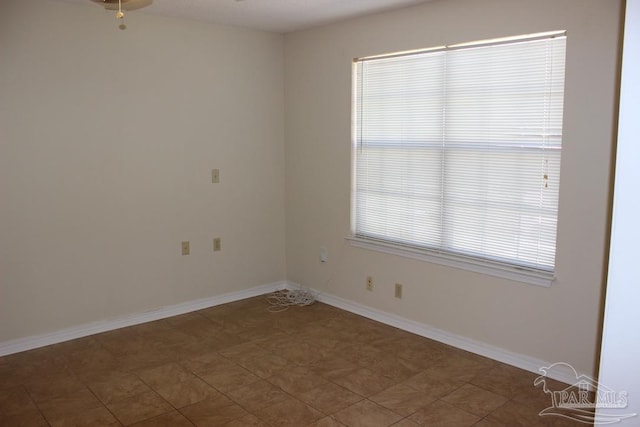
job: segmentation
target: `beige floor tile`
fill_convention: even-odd
[[[512,398],[517,394],[522,394],[524,389],[528,394],[528,399],[534,395],[538,395],[542,399],[546,398],[541,388],[536,388],[533,383],[537,375],[511,366],[506,365],[501,363],[480,374],[469,382],[477,386],[508,398]],[[567,387],[565,385],[561,388]]]
[[[293,368],[287,369],[267,379],[271,383],[279,387],[285,391],[293,395],[299,394],[320,386],[329,382],[313,372],[313,371],[306,367],[295,367]]]
[[[395,384],[395,381],[378,373],[365,368],[361,368],[341,378],[334,378],[332,381],[353,392],[366,397],[377,393]]]
[[[238,365],[233,364],[231,365],[218,366],[212,367],[209,371],[199,374],[199,376],[210,385],[222,392],[227,393],[239,387],[257,382],[260,378]]]
[[[204,317],[208,323],[202,322],[198,325],[191,325],[189,329],[183,329],[184,332],[200,340],[211,338],[217,338],[220,336],[225,334],[225,328],[223,324],[214,320]],[[240,342],[238,339],[234,344]]]
[[[97,338],[98,336],[103,334],[99,334],[97,335],[89,336],[76,339],[60,343],[55,344],[49,347],[53,350],[57,351],[61,354],[69,354],[78,351],[98,348],[101,346],[101,342]]]
[[[300,335],[301,339],[302,339],[308,342],[311,342],[320,349],[323,353],[334,357],[337,346],[340,344],[340,340],[334,336],[333,332],[328,330],[327,328],[321,327],[320,330],[315,330],[304,333]]]
[[[7,373],[7,369],[12,374],[8,377],[20,381],[19,384],[13,383],[8,386],[23,384],[30,382],[36,382],[48,378],[56,378],[62,376],[66,376],[70,374],[65,356],[54,350],[46,347],[12,355],[6,356],[6,368],[3,373]],[[8,378],[3,375],[3,379]]]
[[[239,363],[254,358],[254,357],[263,355],[269,351],[254,342],[246,342],[240,344],[234,345],[221,350],[219,352],[220,355],[234,362]]]
[[[542,385],[536,386],[531,382],[529,382],[532,376],[524,375],[520,378],[514,379],[514,383],[519,383],[520,387],[509,387],[512,392],[511,399],[520,403],[535,407],[536,409],[541,410],[546,408],[552,405],[552,399],[550,394],[545,393]],[[563,390],[571,386],[570,385],[550,378],[545,378],[545,385],[551,390]]]
[[[350,427],[385,427],[390,426],[404,418],[402,416],[368,400],[363,400],[335,414],[334,418],[340,422]]]
[[[151,391],[125,399],[120,401],[107,404],[108,409],[114,414],[121,423],[128,425],[164,414],[173,410],[171,406],[155,392]]]
[[[249,414],[246,411],[227,397],[222,395],[218,395],[180,409],[180,412],[192,422],[198,426],[221,426],[231,421],[239,419]]]
[[[175,354],[167,348],[152,348],[150,343],[149,345],[145,345],[146,351],[129,353],[118,357],[116,361],[117,366],[122,370],[127,371],[136,371],[166,364],[175,361]]]
[[[0,358],[0,426],[42,425],[105,425],[138,423],[142,425],[293,426],[396,425],[402,427],[416,425],[491,426],[533,425],[568,426],[572,423],[557,417],[541,419],[536,412],[550,405],[548,396],[533,385],[534,374],[388,326],[321,303],[306,307],[293,307],[280,313],[269,313],[266,298],[261,296],[171,318],[125,328]]]
[[[464,411],[448,403],[439,400],[419,410],[408,418],[411,421],[422,426],[445,427],[469,427],[480,421],[481,417]]]
[[[383,341],[393,336],[393,328],[388,327],[384,325],[378,324],[370,325],[360,328],[359,332],[356,338],[355,337],[356,341],[368,345],[372,343]]]
[[[258,324],[244,327],[238,332],[238,336],[242,337],[244,339],[249,341],[274,335],[280,332],[275,326],[271,324],[260,323]]]
[[[53,346],[47,346],[39,348],[18,353],[2,356],[0,359],[0,363],[17,363],[15,362],[24,363],[33,363],[34,361],[41,360],[45,358],[49,358],[54,352]]]
[[[286,399],[273,405],[261,409],[254,412],[255,415],[269,425],[274,426],[306,426],[318,420],[324,416],[323,414],[313,408],[298,400],[288,396]]]
[[[36,411],[34,412],[28,412],[16,415],[0,416],[0,427],[49,427],[50,425],[45,419],[40,412]]]
[[[83,390],[74,392],[63,396],[59,396],[42,402],[38,402],[38,406],[46,419],[50,421],[64,417],[71,413],[79,412],[102,406],[102,404],[89,389],[85,388]]]
[[[26,387],[30,396],[37,403],[57,397],[68,395],[77,392],[81,392],[85,390],[86,386],[72,374],[65,373],[67,374],[55,375],[31,380],[26,383]]]
[[[176,411],[172,411],[134,424],[131,426],[138,427],[192,427],[193,425],[189,420],[180,413]]]
[[[248,414],[243,417],[236,419],[224,424],[224,427],[268,427],[268,425],[263,422],[258,418],[254,415]]]
[[[353,339],[348,341],[341,341],[333,352],[333,357],[339,357],[353,363],[358,364],[364,359],[383,355],[383,353],[373,346],[360,342],[355,342]]]
[[[262,380],[251,384],[237,388],[229,392],[228,396],[238,404],[248,411],[251,412],[267,407],[286,400],[289,396],[282,389],[266,381]]]
[[[409,416],[421,408],[426,406],[435,400],[430,394],[418,391],[404,384],[399,384],[386,389],[379,393],[368,398],[374,402],[403,416]]]
[[[314,423],[309,425],[309,427],[345,427],[345,425],[336,420],[333,416],[329,416],[319,420]]]
[[[175,323],[171,323],[171,319],[167,319],[170,325],[174,327],[177,330],[187,335],[200,339],[211,337],[215,337],[221,330],[222,326],[217,323],[213,322],[205,317],[200,315],[194,315],[188,319],[184,319]]]
[[[268,337],[258,338],[251,342],[264,350],[269,351],[275,354],[280,354],[280,352],[303,341],[301,337],[293,337],[283,332],[274,334]]]
[[[428,395],[434,399],[438,399],[444,397],[465,384],[465,382],[458,379],[452,378],[440,371],[424,371],[401,383],[418,391],[420,391]]]
[[[8,389],[13,389],[17,387],[23,387],[25,381],[25,377],[16,370],[13,363],[4,362],[0,364],[0,377],[2,380],[0,383],[0,392]]]
[[[89,383],[89,387],[93,392],[102,402],[106,404],[125,399],[143,393],[151,391],[151,389],[134,374],[121,372],[112,372],[109,376],[99,381]]]
[[[36,406],[31,397],[23,386],[15,386],[15,387],[4,389],[0,389],[0,414],[7,416],[10,415],[18,415],[29,412],[37,411]]]
[[[102,348],[93,349],[93,348],[75,352],[67,356],[69,367],[75,374],[82,374],[88,371],[103,371],[107,370],[118,369],[119,363],[112,353]]]
[[[493,369],[493,365],[486,362],[482,358],[451,352],[451,354],[440,358],[432,363],[425,371],[429,373],[444,375],[453,380],[458,380],[464,382],[469,382],[478,376],[485,375]]]
[[[124,328],[98,335],[96,339],[100,344],[101,347],[116,357],[129,353],[140,352],[147,351],[145,339],[127,328]]]
[[[508,427],[510,426],[506,426],[499,422],[495,421],[491,421],[485,418],[472,425],[474,426],[471,427]]]
[[[442,400],[465,411],[481,417],[485,416],[492,411],[503,405],[508,400],[504,397],[480,388],[471,384],[465,384],[465,385],[446,396],[442,398]]]
[[[406,380],[422,371],[422,368],[415,364],[402,358],[391,355],[387,355],[382,353],[376,353],[378,354],[362,357],[357,363],[361,366],[376,372],[380,373],[384,376],[389,378],[397,382]]]
[[[322,359],[324,351],[323,351],[318,347],[312,344],[305,342],[294,342],[290,346],[280,349],[277,354],[282,357],[294,365],[303,366],[310,366]]]
[[[394,426],[391,427],[416,427],[420,425],[412,421],[407,418],[406,418],[392,425]]]
[[[225,305],[220,305],[196,311],[195,313],[199,314],[206,317],[210,320],[216,320],[223,319],[231,313],[235,311],[233,307],[229,304],[223,304]]]
[[[191,340],[168,347],[167,350],[174,356],[172,361],[181,364],[182,361],[191,359],[198,356],[209,352],[218,350],[220,347],[214,338],[200,338]]]
[[[122,425],[118,421],[103,405],[99,407],[83,411],[75,412],[68,416],[64,416],[61,418],[52,420],[50,424],[53,427],[79,427],[86,426],[97,427],[118,426]]]
[[[203,374],[215,369],[220,366],[229,366],[233,365],[233,362],[225,358],[216,351],[208,351],[185,359],[180,361],[179,365],[188,371],[197,374]]]
[[[288,368],[290,364],[284,357],[270,353],[263,353],[261,355],[246,359],[238,363],[243,367],[257,376],[264,379],[272,376]]]
[[[156,392],[174,407],[179,408],[196,403],[205,399],[219,395],[219,392],[197,377],[193,377],[187,380],[163,386],[156,389]]]
[[[553,421],[547,417],[541,417],[537,408],[527,405],[511,401],[509,401],[491,412],[486,418],[487,420],[509,426],[516,427],[534,427],[551,425]]]
[[[146,384],[155,389],[165,386],[192,379],[194,375],[188,371],[183,367],[176,363],[170,363],[147,369],[137,370],[136,373]]]
[[[315,373],[329,379],[341,378],[358,370],[361,367],[355,363],[353,363],[339,357],[329,357],[318,361],[309,368]]]
[[[333,383],[327,383],[298,395],[297,397],[304,402],[325,414],[330,415],[335,413],[353,404],[363,400],[363,397]]]

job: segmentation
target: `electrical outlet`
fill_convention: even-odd
[[[220,183],[220,170],[218,169],[212,169],[212,183]]]
[[[181,245],[182,251],[182,255],[189,255],[190,253],[190,245],[189,241],[182,241]]]
[[[213,239],[213,251],[221,251],[221,238],[217,237]]]
[[[373,291],[373,278],[370,276],[369,275],[366,279],[366,289],[370,291]]]
[[[403,284],[397,283],[395,285],[395,298],[401,299],[402,297]]]

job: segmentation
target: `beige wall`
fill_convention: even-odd
[[[130,12],[127,31],[118,30],[115,18],[94,5],[77,5],[39,0],[3,0],[0,15],[0,342],[35,335],[260,285],[285,279],[284,243],[283,36]],[[180,241],[191,240],[191,256],[180,256]],[[211,168],[221,168],[221,185],[211,185]],[[212,253],[212,237],[221,235],[223,251]]]
[[[607,241],[610,169],[614,128],[620,10],[619,0],[442,0],[390,13],[386,13],[285,36],[285,66],[287,261],[289,279],[374,308],[390,312],[443,330],[521,354],[552,362],[565,361],[584,373],[594,373],[601,313],[600,306]],[[349,233],[351,60],[356,57],[498,37],[566,29],[568,38],[563,154],[557,256],[557,280],[549,289],[351,247],[343,239]],[[404,299],[393,299],[393,283],[404,283]],[[318,256],[321,245],[329,249],[329,262],[321,265]],[[365,276],[374,276],[375,292],[365,291]]]
[[[564,361],[587,373],[594,371],[601,312],[600,301],[605,262],[610,168],[614,127],[620,5],[618,0],[445,0],[284,36],[277,35],[133,13],[129,14],[127,31],[117,31],[114,17],[91,5],[83,6],[39,0],[4,1],[0,18],[0,342],[244,289],[284,279],[286,235],[286,276],[292,281],[498,347],[548,361]],[[556,283],[549,289],[350,247],[343,238],[349,233],[351,60],[355,57],[494,37],[561,29],[568,31],[565,127]],[[210,185],[210,169],[221,168],[222,185]],[[180,257],[180,240],[191,240],[192,255]],[[211,253],[211,237],[223,238],[223,252]],[[393,283],[404,283],[404,299],[393,299]],[[318,259],[320,245],[329,248],[329,263],[321,264]],[[375,292],[363,289],[367,274],[375,277]]]

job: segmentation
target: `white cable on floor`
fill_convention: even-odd
[[[300,289],[296,290],[285,290],[277,291],[267,296],[267,300],[271,306],[267,309],[272,312],[278,312],[286,310],[291,306],[307,306],[313,304],[316,300],[316,295],[308,289]]]

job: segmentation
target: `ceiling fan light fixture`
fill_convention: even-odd
[[[123,30],[127,28],[124,19],[126,12],[143,8],[152,5],[154,0],[88,0],[94,3],[101,5],[106,11],[114,11],[116,18],[120,23],[117,27]]]
[[[153,0],[87,0],[93,3],[101,5],[105,10],[117,12],[121,11],[126,14],[129,11],[141,9],[149,6],[153,4]]]

